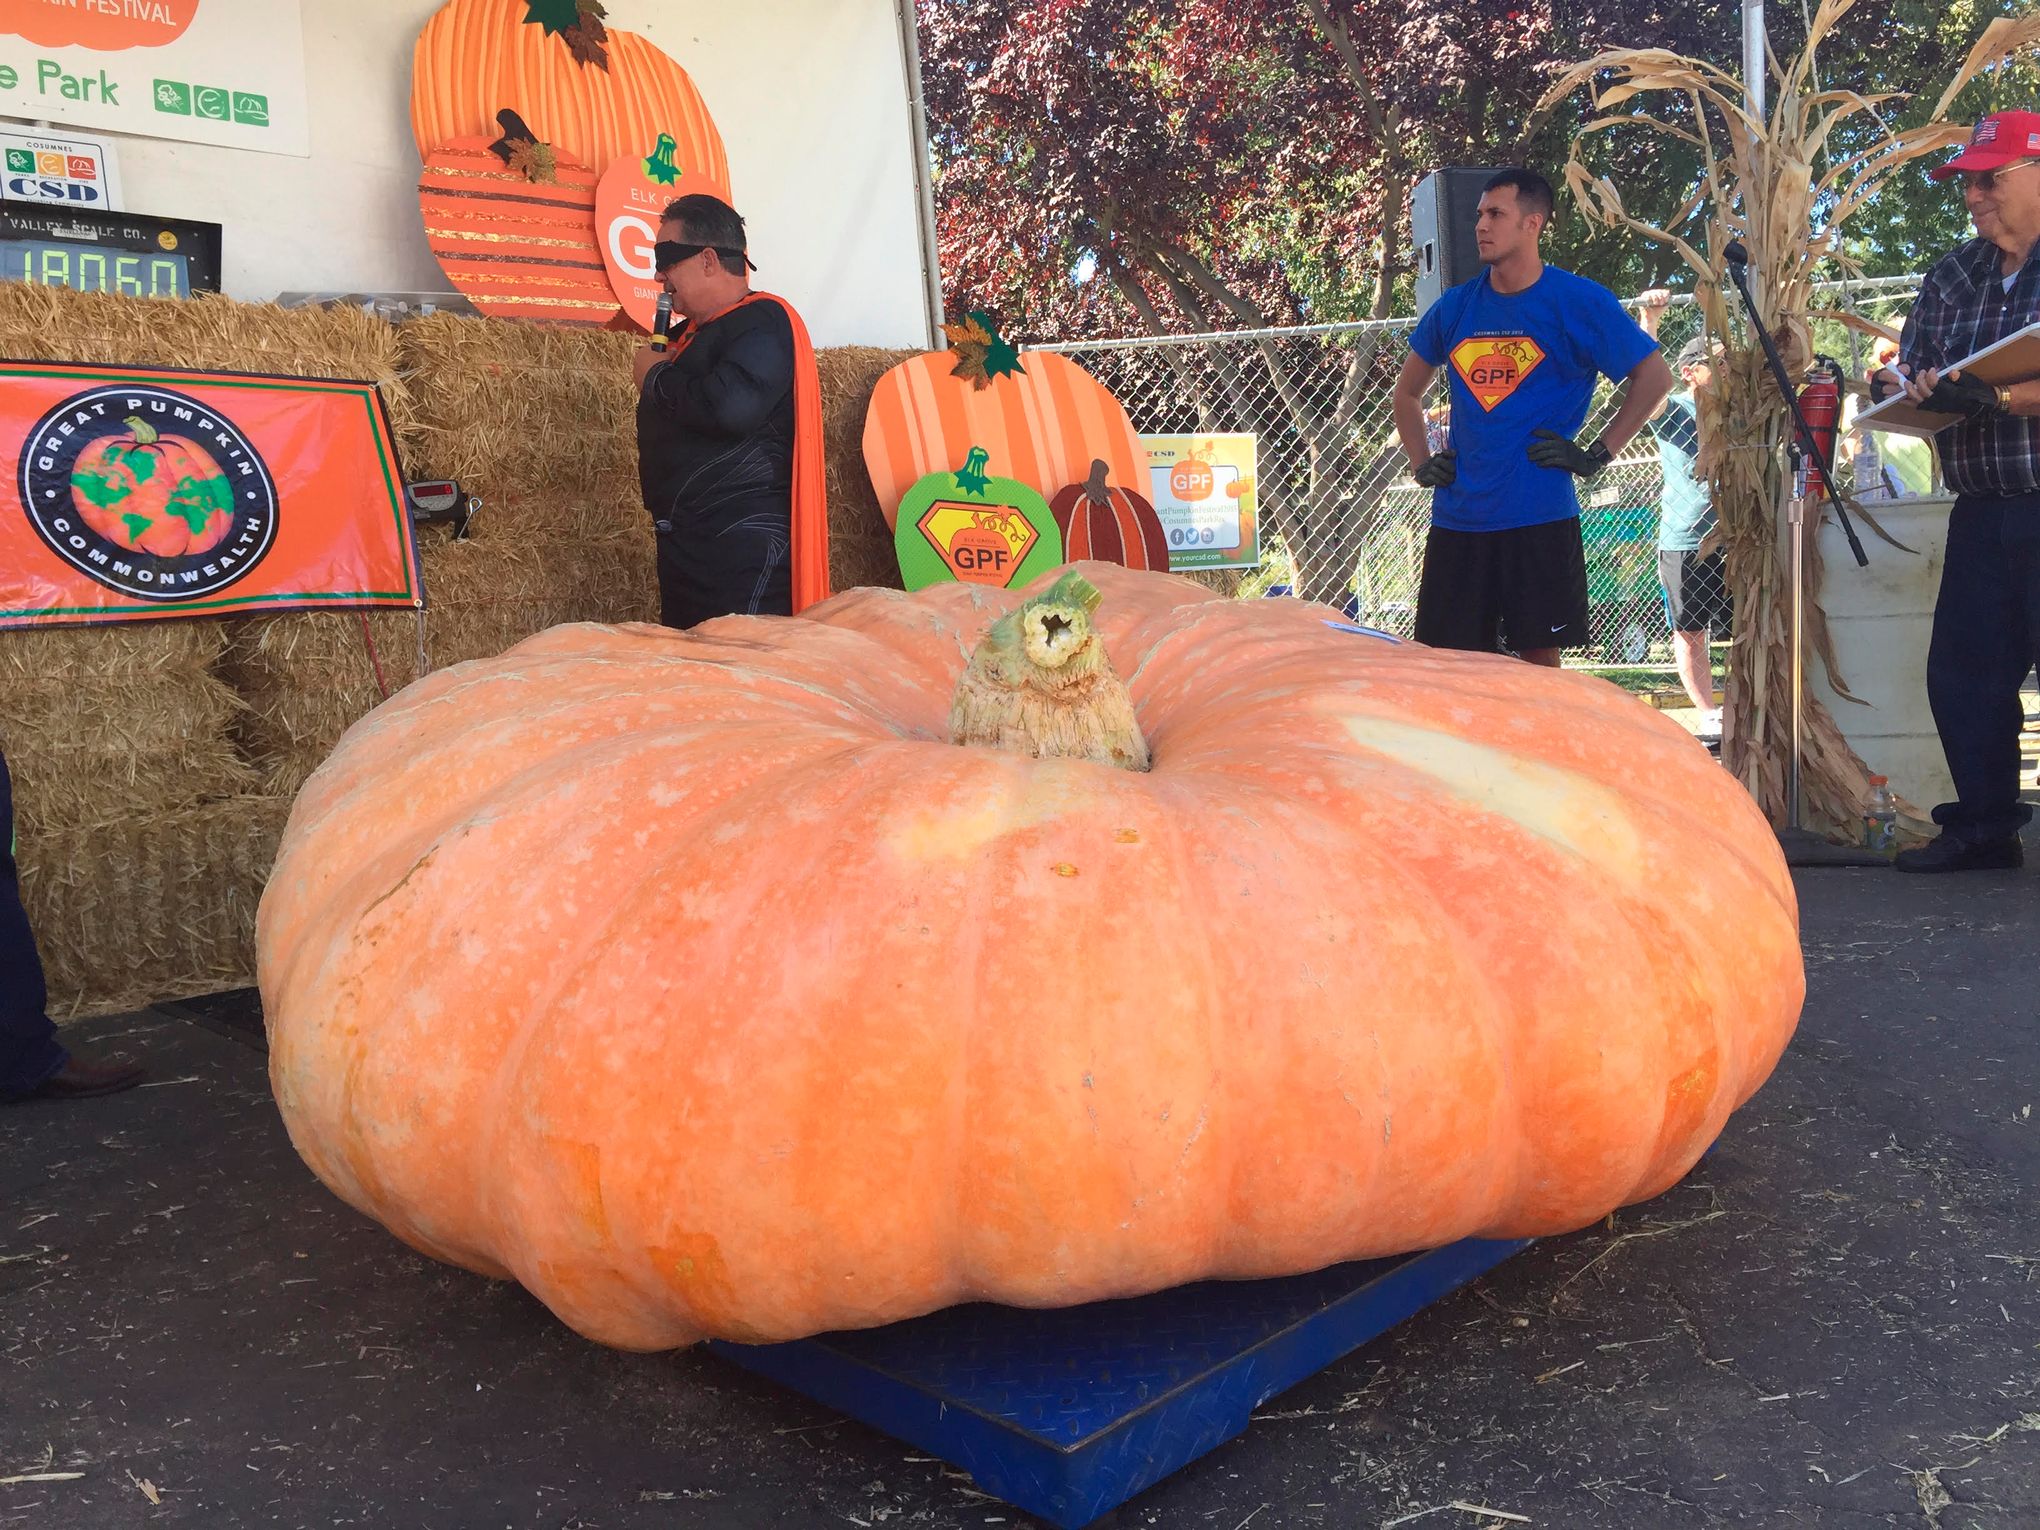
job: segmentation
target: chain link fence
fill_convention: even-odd
[[[1430,492],[1411,482],[1391,416],[1391,393],[1415,320],[1401,319],[1242,332],[1107,340],[1040,346],[1070,356],[1113,390],[1142,434],[1252,433],[1258,438],[1256,491],[1264,561],[1241,585],[1241,594],[1294,593],[1346,609],[1355,619],[1405,637],[1411,635],[1429,515]],[[1646,428],[1607,469],[1582,483],[1582,532],[1588,571],[1592,642],[1566,656],[1571,665],[1672,671],[1674,658],[1657,548],[1663,476],[1655,435]],[[1870,363],[1873,338],[1860,324],[1900,325],[1919,284],[1916,276],[1877,279],[1823,289],[1815,302],[1815,346],[1859,380]],[[1658,333],[1669,357],[1699,330],[1700,314],[1691,297],[1681,295],[1664,312]],[[1847,440],[1838,453],[1838,482],[1863,469],[1863,489],[1896,472],[1891,463]],[[1616,413],[1615,390],[1604,383],[1596,394],[1582,439],[1591,439]],[[1429,403],[1442,424],[1448,396],[1442,374]]]

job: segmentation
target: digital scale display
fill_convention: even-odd
[[[0,279],[97,292],[116,292],[134,296],[183,298],[191,295],[189,258],[179,253],[132,254],[90,245],[25,239],[0,245]]]
[[[76,290],[158,298],[185,298],[197,291],[219,291],[221,231],[217,224],[131,214],[52,209],[0,203],[0,279]]]

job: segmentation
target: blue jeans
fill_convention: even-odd
[[[56,1040],[56,1028],[48,1017],[45,975],[19,891],[17,867],[12,853],[13,823],[11,784],[4,757],[0,754],[0,1101],[30,1093],[60,1070],[69,1056]]]
[[[1932,816],[1948,836],[1972,843],[1988,843],[2014,836],[2031,817],[2031,807],[2020,802],[2020,735],[2023,719],[2019,690],[2040,657],[2040,493],[1997,497],[1962,495],[1951,509],[1942,581],[1934,615],[1927,669],[1928,695],[1958,800],[1936,806]]]

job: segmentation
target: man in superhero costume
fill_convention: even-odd
[[[672,295],[676,333],[665,351],[649,345],[636,357],[637,426],[643,499],[655,525],[662,622],[682,629],[727,614],[791,614],[828,595],[827,526],[823,489],[819,384],[812,346],[800,317],[783,299],[751,290],[744,221],[728,204],[710,195],[689,195],[666,208],[654,254],[661,280]]]

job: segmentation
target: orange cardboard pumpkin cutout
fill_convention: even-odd
[[[1037,351],[1021,356],[1000,338],[988,317],[974,313],[965,323],[947,328],[955,350],[920,355],[896,366],[879,379],[867,412],[862,448],[876,496],[889,526],[896,524],[899,502],[916,482],[931,473],[951,470],[975,445],[987,449],[1012,477],[1046,497],[1087,476],[1093,460],[1104,459],[1111,482],[1127,485],[1146,481],[1146,451],[1118,399],[1080,367],[1058,354]]]
[[[450,0],[422,29],[414,50],[412,120],[421,155],[453,139],[489,132],[499,108],[517,111],[561,156],[600,173],[619,157],[644,157],[662,132],[674,136],[680,163],[695,168],[713,194],[730,199],[725,147],[705,104],[684,68],[639,35],[605,27],[598,6],[583,0]]]
[[[486,315],[590,327],[603,326],[617,314],[617,305],[596,242],[594,216],[596,178],[589,170],[539,144],[512,145],[514,166],[493,148],[491,139],[470,136],[441,146],[428,155],[418,190],[428,241],[450,283]]]
[[[661,285],[656,272],[653,251],[664,209],[677,198],[698,193],[726,196],[699,168],[680,159],[676,135],[662,132],[646,145],[650,152],[639,157],[625,156],[612,161],[601,176],[596,194],[595,225],[600,252],[614,294],[634,326],[648,332],[654,321]]]

